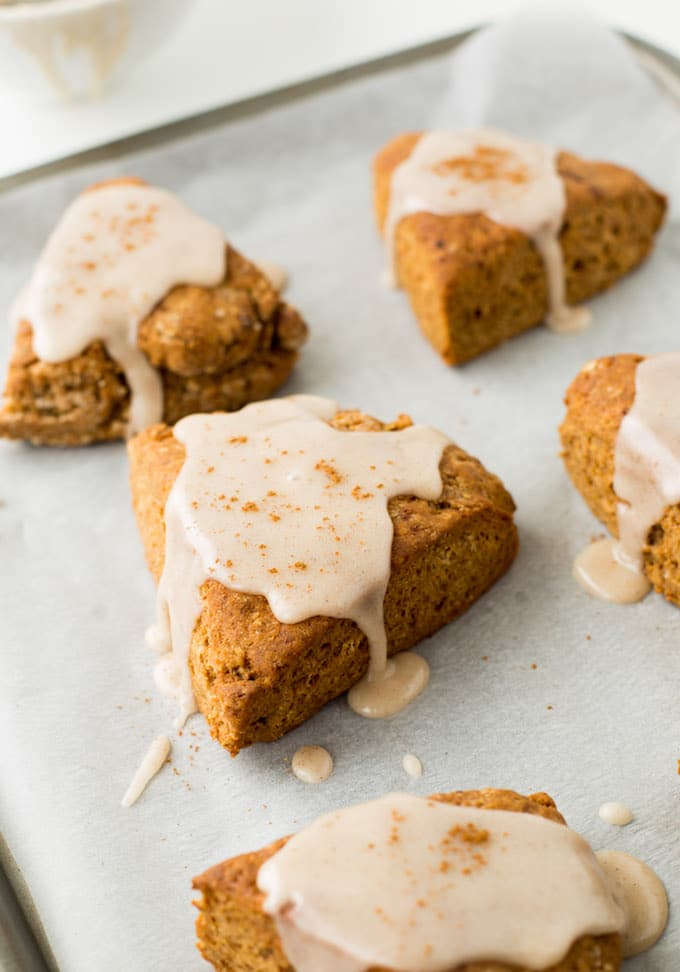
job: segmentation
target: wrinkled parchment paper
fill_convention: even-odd
[[[677,350],[680,345],[680,226],[671,218],[649,263],[592,304],[594,326],[579,336],[558,336],[541,327],[458,370],[446,368],[420,336],[403,294],[380,287],[384,254],[372,223],[369,168],[374,150],[400,131],[438,124],[493,124],[632,166],[675,198],[680,199],[680,118],[677,109],[642,72],[626,44],[591,22],[527,16],[481,32],[454,52],[345,84],[193,137],[35,181],[0,197],[0,305],[5,308],[26,276],[50,228],[72,196],[91,181],[130,172],[177,191],[196,209],[219,223],[246,255],[281,262],[293,275],[289,296],[303,310],[313,333],[289,391],[324,394],[387,419],[402,411],[439,427],[501,475],[517,501],[522,548],[512,572],[462,618],[420,647],[432,666],[431,686],[409,710],[379,724],[360,719],[341,698],[286,739],[230,757],[210,740],[201,717],[192,718],[181,739],[172,732],[173,707],[156,695],[143,631],[153,615],[154,597],[129,505],[123,445],[61,451],[0,444],[0,633],[0,823],[63,972],[143,972],[205,968],[194,947],[191,877],[226,856],[257,847],[332,808],[397,789],[427,792],[487,785],[553,793],[568,820],[598,848],[615,847],[639,855],[657,868],[677,904],[680,893],[678,826],[680,612],[653,594],[638,605],[617,608],[590,599],[570,580],[571,559],[599,528],[567,480],[557,455],[563,391],[584,361],[609,352]],[[120,809],[120,798],[152,738],[165,731],[173,736],[173,760],[131,810]],[[298,782],[289,771],[290,756],[304,742],[327,745],[337,761],[333,778],[315,789]],[[663,943],[628,966],[631,972],[675,970],[680,946],[680,923],[673,917]],[[608,828],[596,815],[601,802],[614,799],[630,804],[636,820],[626,829]],[[406,751],[421,756],[425,775],[413,782],[400,767]]]

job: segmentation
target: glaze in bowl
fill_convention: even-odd
[[[171,34],[191,5],[185,0],[26,0],[10,2],[0,0],[0,86],[36,94],[95,98],[100,96],[112,78],[134,68],[136,64],[153,56]]]

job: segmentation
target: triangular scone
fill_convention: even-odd
[[[234,410],[251,401],[267,397],[286,380],[308,331],[298,312],[284,302],[265,275],[224,241],[222,232],[193,213],[174,196],[129,177],[98,184],[76,197],[49,238],[28,286],[20,293],[14,313],[17,331],[0,414],[0,435],[47,445],[69,446],[122,438],[131,424],[139,428],[162,419],[171,423],[194,411]],[[129,375],[133,374],[142,409],[135,415]],[[49,352],[36,353],[41,332]],[[106,335],[123,354],[111,353]]]
[[[227,245],[227,273],[223,283],[212,289],[189,286],[175,287],[139,326],[138,346],[160,372],[164,391],[164,420],[171,424],[189,413],[238,409],[248,402],[268,397],[285,382],[294,366],[307,333],[306,325],[296,310],[282,300],[262,272],[232,247]],[[123,373],[99,341],[74,358],[61,362],[39,361],[33,350],[30,322],[22,322],[19,327],[7,377],[4,405],[0,411],[0,435],[44,445],[73,446],[122,438],[126,430],[130,395]]]
[[[591,361],[580,371],[566,392],[565,401],[567,412],[560,429],[562,456],[569,476],[593,513],[614,536],[618,537],[617,505],[619,501],[614,489],[616,443],[621,423],[633,404],[636,390],[636,369],[645,359],[642,355],[620,354]],[[660,521],[650,528],[642,554],[642,565],[644,572],[656,591],[680,607],[680,506],[672,505],[667,507]]]
[[[208,722],[213,736],[234,755],[254,742],[276,740],[311,716],[332,699],[349,690],[366,672],[369,659],[368,641],[353,621],[316,616],[291,625],[278,622],[264,596],[236,592],[209,578],[201,587],[202,608],[189,647],[189,666],[196,703]],[[404,496],[390,500],[388,509],[394,528],[389,585],[383,605],[389,655],[408,649],[461,614],[510,568],[519,544],[513,519],[514,503],[498,478],[453,443],[445,447],[439,467],[444,489],[438,502]],[[151,573],[159,581],[165,556],[165,503],[184,462],[184,447],[166,425],[156,425],[139,434],[129,442],[130,476],[133,504]],[[351,436],[354,430],[369,431],[404,428],[406,418],[388,427],[360,412],[339,412],[330,424]]]
[[[417,211],[403,217],[396,226],[394,237],[394,268],[396,281],[408,294],[420,328],[448,364],[460,364],[544,321],[549,302],[544,265],[533,242],[519,230],[500,224],[479,213],[440,215]],[[563,151],[556,158],[557,171],[566,188],[566,210],[559,238],[563,256],[567,304],[576,305],[609,287],[646,258],[666,211],[666,199],[630,170],[606,162],[588,161]],[[374,206],[379,230],[385,233],[393,172],[410,156],[422,133],[409,133],[397,137],[380,151],[374,161]]]
[[[202,897],[195,902],[200,913],[196,923],[197,946],[204,958],[220,972],[294,972],[284,953],[274,919],[263,910],[264,894],[258,889],[257,876],[263,864],[285,845],[287,838],[283,838],[258,851],[227,860],[211,868],[193,880],[194,887]],[[547,794],[539,793],[526,797],[509,790],[485,789],[435,795],[431,799],[459,806],[535,814],[560,824],[565,823],[553,800]],[[587,935],[577,940],[559,963],[551,966],[549,972],[615,972],[621,968],[621,947],[618,933],[598,935]],[[511,967],[496,960],[458,966],[450,972],[512,972]],[[391,972],[387,969],[376,968],[369,972]]]

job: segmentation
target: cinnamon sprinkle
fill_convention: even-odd
[[[324,459],[323,459],[315,464],[315,469],[324,473],[330,481],[328,485],[337,485],[341,483],[344,477],[338,471],[331,463]]]
[[[469,182],[504,181],[519,185],[527,182],[528,174],[525,168],[516,164],[511,166],[511,155],[506,151],[492,146],[476,146],[473,155],[454,157],[438,163],[431,168],[435,174],[444,176],[454,173],[463,179]]]
[[[487,842],[489,838],[489,834],[488,830],[479,828],[473,823],[469,823],[464,826],[457,825],[449,829],[446,839],[458,839],[469,844],[478,844]]]

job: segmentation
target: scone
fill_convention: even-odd
[[[13,313],[16,335],[0,413],[0,435],[44,445],[71,446],[116,439],[162,419],[170,424],[194,411],[231,410],[272,394],[289,376],[308,331],[298,312],[286,303],[257,266],[224,241],[222,231],[199,218],[168,193],[131,179],[98,184],[85,192],[69,208],[47,244],[27,288],[19,296]]]
[[[460,364],[551,317],[557,329],[578,329],[583,323],[575,306],[606,289],[646,258],[665,215],[666,199],[633,172],[613,164],[584,160],[568,152],[558,152],[499,132],[484,130],[453,133],[410,133],[397,136],[380,151],[374,160],[374,203],[378,227],[385,237],[396,281],[407,293],[422,331],[448,364]]]
[[[295,951],[294,929],[290,928],[300,907],[311,936],[321,920],[338,948],[360,945],[346,925],[343,903],[335,900],[360,896],[359,906],[385,921],[384,954],[396,948],[391,935],[399,935],[411,946],[423,944],[423,958],[450,960],[449,972],[523,972],[528,966],[517,961],[520,941],[529,952],[542,940],[543,954],[553,953],[551,964],[529,966],[549,972],[617,972],[621,961],[620,935],[621,915],[588,844],[565,827],[552,799],[542,792],[526,798],[510,790],[489,789],[448,793],[420,799],[397,794],[361,807],[328,816],[301,834],[307,842],[272,874],[272,863],[292,838],[284,838],[259,851],[224,861],[193,880],[198,893],[197,945],[205,959],[222,972],[304,972],[285,952],[281,932]],[[558,859],[544,855],[540,876],[534,872],[541,853],[524,843],[531,838],[563,842],[570,868],[557,876]],[[326,841],[333,840],[330,853],[335,854],[350,822],[354,823],[345,852],[356,880],[347,888],[345,867],[340,875],[330,865],[336,859],[323,853]],[[580,902],[560,905],[559,921],[545,921],[544,910],[559,906],[552,900],[557,887],[568,895],[571,880]],[[307,873],[297,876],[312,851],[330,867],[316,867],[317,895]],[[392,972],[373,961],[336,966],[373,972]],[[421,820],[421,841],[432,842],[422,851],[410,819]],[[398,893],[408,895],[411,918],[404,920]],[[427,917],[429,908],[442,910],[443,929]],[[380,884],[384,859],[393,865],[389,883]],[[411,885],[399,872],[406,858],[411,872]],[[511,941],[497,941],[507,924],[512,928]],[[322,828],[345,827],[326,838]],[[501,874],[502,856],[515,855]],[[428,871],[428,850],[436,859]],[[309,900],[313,917],[303,914]],[[296,895],[297,905],[290,902],[289,891]],[[570,911],[582,909],[580,920]],[[512,829],[521,823],[521,834]],[[472,957],[459,961],[462,953]],[[414,967],[405,961],[399,967]]]
[[[435,430],[413,425],[405,415],[388,426],[361,412],[344,412],[328,400],[300,396],[252,405],[233,415],[190,416],[173,429],[161,424],[148,429],[129,442],[132,499],[149,567],[159,586],[159,615],[174,656],[181,637],[180,670],[174,678],[191,677],[184,698],[193,695],[215,738],[234,755],[251,743],[276,740],[363,679],[371,662],[378,675],[384,670],[386,656],[406,651],[464,612],[510,567],[518,547],[513,501],[498,478]],[[233,477],[252,477],[247,487]]]
[[[570,478],[594,514],[618,540],[619,558],[645,575],[654,588],[675,604],[680,604],[680,492],[676,483],[680,469],[680,442],[678,438],[680,407],[680,354],[665,354],[648,357],[632,354],[620,354],[588,362],[567,389],[565,400],[567,411],[560,430],[563,460]]]

